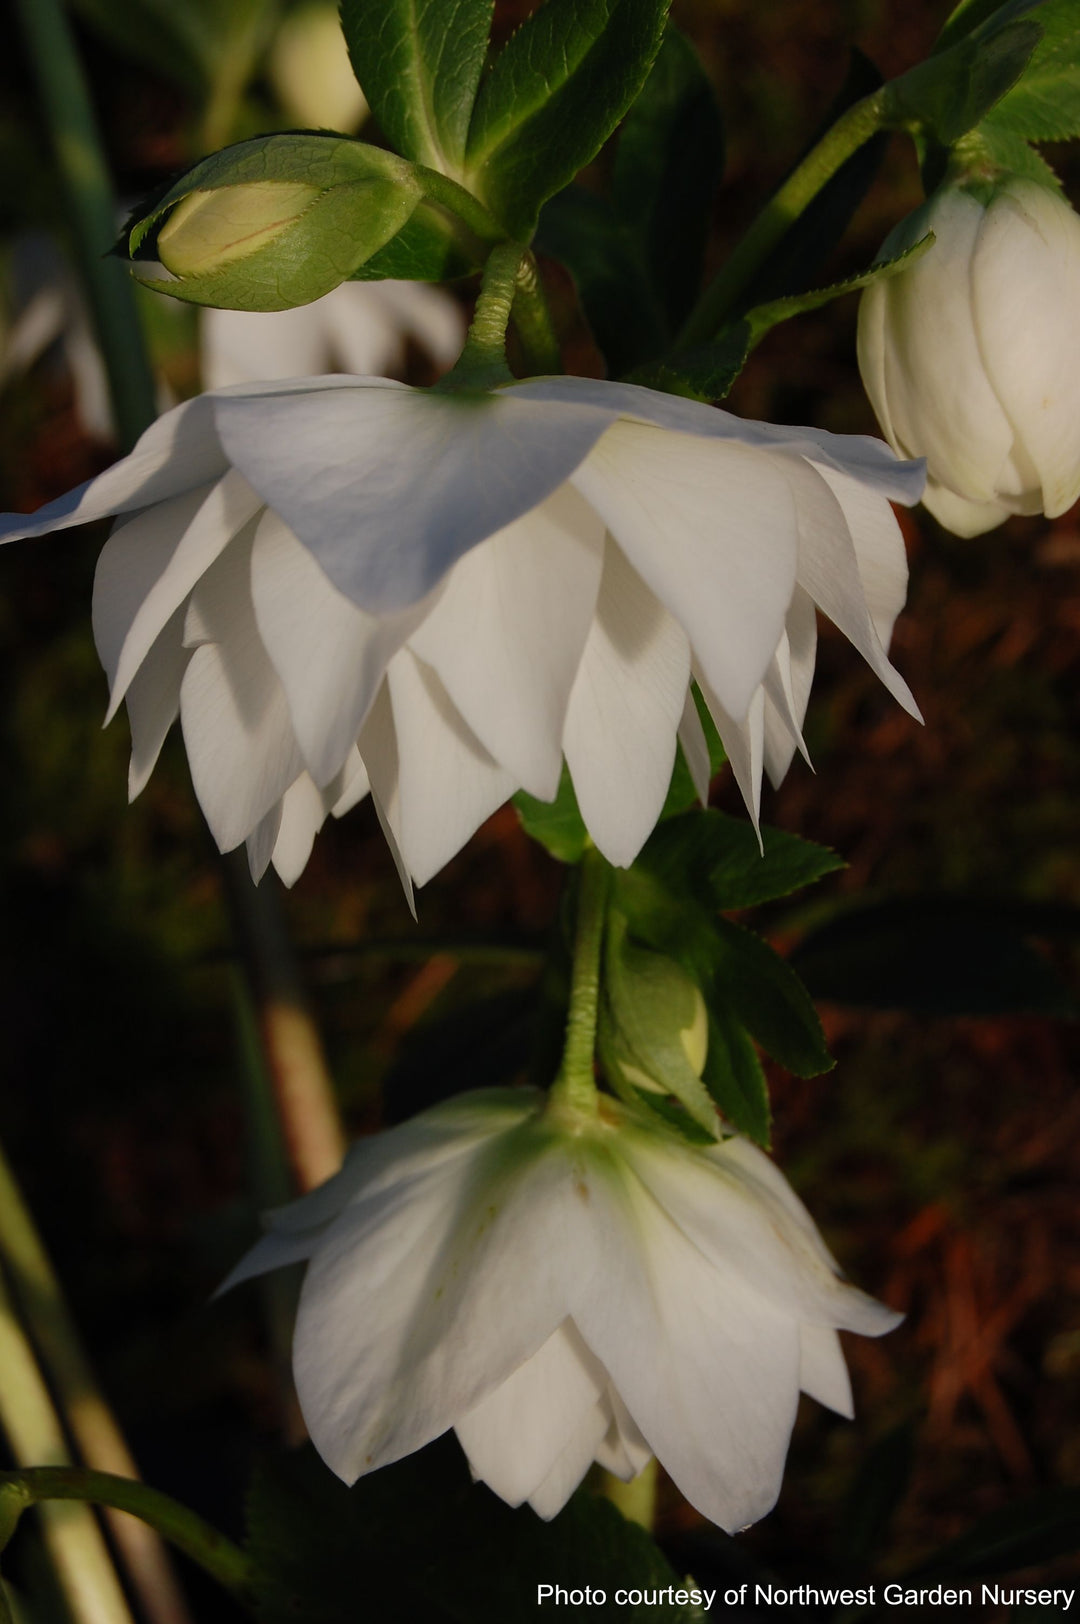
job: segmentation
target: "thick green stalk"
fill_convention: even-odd
[[[530,375],[543,374],[562,374],[562,366],[560,350],[535,258],[529,251],[522,259],[518,269],[516,290],[512,310],[512,321],[523,351],[527,371]]]
[[[883,87],[853,105],[837,120],[766,204],[711,285],[705,291],[676,341],[675,350],[684,350],[708,342],[739,311],[761,265],[828,180],[872,136],[887,127],[887,87]]]
[[[571,988],[562,1061],[550,1094],[554,1108],[595,1116],[600,1102],[595,1077],[595,1054],[599,1009],[603,937],[611,867],[595,848],[588,851],[580,864]]]
[[[45,1248],[4,1153],[0,1147],[0,1260],[9,1274],[18,1303],[74,1441],[87,1466],[136,1478],[137,1468],[119,1426],[97,1382]],[[108,1518],[118,1553],[150,1624],[190,1624],[190,1617],[164,1548],[152,1530],[118,1512]]]
[[[61,0],[16,0],[16,7],[67,198],[81,270],[108,376],[118,437],[127,450],[156,415],[153,377],[145,357],[131,277],[121,262],[106,256],[117,235],[112,189],[85,80]]]
[[[148,1485],[112,1474],[71,1467],[42,1467],[11,1473],[0,1473],[0,1535],[9,1537],[20,1511],[34,1504],[64,1501],[111,1507],[140,1518],[215,1579],[224,1588],[242,1602],[250,1599],[251,1566],[246,1553],[186,1506]]]
[[[0,1426],[13,1458],[22,1465],[50,1463],[62,1469],[69,1461],[66,1438],[42,1374],[0,1270]],[[45,1546],[66,1605],[74,1624],[134,1624],[98,1523],[88,1506],[66,1507],[48,1505],[42,1508],[42,1530]],[[11,1509],[0,1500],[0,1545],[13,1524]]]

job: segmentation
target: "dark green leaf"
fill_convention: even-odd
[[[671,25],[643,89],[627,115],[619,135],[613,174],[612,204],[665,321],[666,332],[674,333],[684,320],[699,290],[712,198],[720,178],[723,160],[723,130],[715,95],[694,47]]]
[[[1062,933],[1080,937],[1080,915],[1076,910],[941,897],[897,900],[848,912],[807,935],[791,955],[791,961],[815,998],[875,1008],[900,1008],[930,1015],[984,1015],[1011,1012],[1030,1012],[1068,1017],[1078,1014],[1077,1002],[1048,960],[1031,945],[1031,940]]]
[[[612,376],[623,376],[644,358],[658,354],[666,341],[663,319],[642,268],[635,257],[624,229],[607,200],[574,184],[560,192],[543,207],[535,246],[562,263],[573,276],[581,307]]]
[[[800,314],[819,308],[837,298],[862,289],[909,266],[923,254],[934,241],[934,234],[930,232],[915,243],[887,259],[877,261],[865,271],[828,286],[774,300],[751,308],[744,319],[751,331],[751,347],[755,346],[773,327]]]
[[[669,0],[549,0],[514,33],[481,85],[467,138],[467,183],[513,234],[531,236],[542,203],[568,184],[610,136],[638,94],[659,49]]]
[[[986,25],[1002,24],[1039,12],[1039,20],[1041,25],[1041,13],[1046,4],[1046,0],[985,0],[960,0],[946,21],[933,48],[933,54],[940,54],[970,34]],[[1071,5],[1074,0],[1064,0],[1064,5]]]
[[[998,16],[939,54],[934,55],[891,82],[887,88],[888,122],[914,128],[946,148],[976,126],[1019,80],[1042,35],[1037,22],[1022,19],[1001,26]]]
[[[249,1498],[249,1551],[256,1569],[257,1616],[263,1624],[352,1624],[368,1614],[387,1624],[524,1624],[537,1618],[537,1587],[541,1582],[571,1588],[605,1589],[609,1606],[592,1610],[592,1616],[644,1624],[690,1624],[690,1610],[677,1604],[613,1606],[614,1591],[619,1587],[678,1588],[678,1579],[644,1529],[625,1521],[610,1502],[580,1491],[550,1524],[525,1507],[513,1512],[481,1486],[471,1484],[462,1455],[454,1442],[444,1440],[347,1488],[321,1464],[310,1448],[267,1464],[256,1476]]]
[[[763,853],[749,821],[712,810],[691,812],[663,823],[655,830],[639,859],[639,866],[676,895],[706,899],[717,911],[729,911],[753,906],[786,895],[846,865],[836,853],[794,835],[764,826],[762,832]]]
[[[761,937],[725,919],[714,921],[715,945],[713,950],[714,984],[738,1019],[767,1053],[794,1074],[805,1077],[818,1075],[836,1064],[827,1047],[814,1004],[797,974]]]
[[[998,108],[978,126],[977,133],[981,144],[988,158],[1001,169],[1033,181],[1059,193],[1062,189],[1060,180],[1045,158],[1023,138],[1000,126],[996,123]],[[942,163],[939,178],[944,175],[945,167]],[[927,190],[932,190],[939,181],[935,180]]]
[[[702,1078],[722,1114],[730,1125],[763,1148],[768,1148],[770,1141],[771,1115],[766,1078],[754,1046],[744,1027],[732,1013],[710,1000],[708,1053]]]
[[[553,857],[565,863],[578,863],[581,859],[590,840],[578,807],[569,772],[564,763],[557,793],[553,802],[543,802],[523,791],[514,796],[514,804],[526,832],[548,850]]]
[[[354,70],[381,128],[400,153],[417,162],[460,179],[468,129],[486,55],[494,0],[342,0],[342,25]]]
[[[1060,140],[1080,135],[1080,13],[1075,0],[1045,0],[1032,18],[1044,32],[1020,80],[993,109],[988,122],[997,130],[1033,140]]]
[[[726,327],[714,342],[677,354],[668,360],[643,366],[632,373],[632,381],[669,393],[709,402],[724,399],[742,369],[753,345],[749,324],[741,320]]]
[[[1009,1573],[1080,1551],[1080,1487],[1052,1489],[1006,1507],[982,1519],[973,1529],[935,1553],[905,1578],[956,1578]]]

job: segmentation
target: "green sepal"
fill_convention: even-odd
[[[402,155],[458,179],[461,175],[468,131],[487,52],[493,0],[442,0],[436,5],[427,0],[341,0],[342,25],[353,68],[381,129]]]
[[[714,999],[710,1004],[708,1052],[702,1078],[725,1121],[764,1150],[771,1144],[771,1111],[767,1080],[760,1060],[749,1034],[735,1015]]]
[[[703,1014],[701,992],[691,977],[671,957],[651,951],[631,940],[625,915],[614,907],[607,914],[604,961],[609,1078],[627,1098],[639,1094],[650,1103],[649,1094],[674,1096],[703,1131],[716,1138],[719,1128],[716,1107],[687,1054],[682,1034],[692,1031]]]
[[[514,237],[530,238],[543,202],[567,185],[611,135],[639,93],[660,47],[669,0],[549,0],[514,33],[481,83],[469,127],[464,182],[491,210]]]
[[[646,844],[635,866],[674,895],[684,895],[688,900],[705,899],[716,912],[740,910],[783,897],[847,865],[833,850],[769,826],[761,827],[761,844],[748,820],[710,809],[690,812],[659,825]]]
[[[726,919],[714,920],[715,943],[712,949],[714,975],[733,1014],[768,1054],[796,1076],[813,1077],[831,1069],[836,1064],[826,1045],[823,1030],[812,999],[796,972],[760,936]]]
[[[1022,15],[1031,5],[1004,6],[951,45],[889,82],[885,89],[886,122],[895,127],[906,127],[943,146],[950,146],[978,125],[1019,80],[1043,35],[1038,23]]]
[[[313,301],[353,275],[361,264],[385,246],[405,225],[422,197],[422,186],[410,164],[367,144],[335,136],[294,134],[265,137],[226,148],[189,170],[144,213],[131,219],[124,234],[131,257],[150,257],[173,209],[193,195],[280,183],[312,188],[309,206],[253,252],[231,252],[218,268],[173,279],[139,278],[156,290],[192,303],[251,310],[280,310]]]

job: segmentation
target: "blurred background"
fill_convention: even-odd
[[[1017,520],[970,542],[948,536],[920,511],[903,517],[913,581],[892,649],[927,718],[918,728],[826,625],[806,731],[816,775],[797,760],[780,794],[766,793],[765,820],[838,849],[850,866],[802,897],[748,919],[795,961],[819,1000],[838,1066],[817,1080],[773,1076],[776,1154],[853,1280],[908,1315],[885,1341],[849,1343],[858,1414],[852,1426],[806,1403],[778,1510],[739,1543],[788,1582],[820,1574],[823,1555],[896,1573],[987,1516],[1055,1486],[1080,1486],[1080,1097],[1076,1085],[1078,690],[1080,535],[1077,518]],[[63,1280],[100,1377],[148,1479],[237,1533],[252,1460],[296,1432],[277,1308],[252,1286],[211,1304],[210,1293],[255,1233],[251,1070],[217,857],[201,821],[175,731],[145,793],[128,809],[126,721],[100,732],[107,694],[91,641],[89,607],[101,526],[0,551],[0,1028],[5,1065],[0,1134]],[[513,1076],[526,1063],[544,940],[557,914],[561,874],[505,807],[421,894],[414,926],[372,812],[365,806],[325,830],[285,909],[350,1132],[368,1132],[452,1091]],[[333,8],[232,0],[76,0],[71,9],[120,197],[135,202],[204,152],[252,133],[326,123],[356,131],[365,111],[334,63]],[[27,511],[104,468],[116,453],[70,260],[64,206],[14,21],[0,20],[0,506]],[[930,1],[676,0],[674,16],[706,61],[724,111],[728,155],[708,252],[716,265],[826,116],[856,43],[886,76],[925,55],[949,8]],[[854,364],[855,301],[849,297],[775,330],[752,358],[728,402],[739,414],[876,433]],[[892,223],[922,199],[911,143],[895,138],[824,282],[868,265]],[[164,403],[200,388],[199,334],[194,310],[148,294],[139,298]],[[719,1541],[663,1488],[658,1532],[676,1564],[707,1583]],[[544,264],[571,371],[602,367],[561,266]],[[441,358],[421,323],[386,363],[409,382],[431,382]],[[1080,200],[1080,164],[1066,147],[1044,150]],[[199,1618],[237,1616],[196,1578]],[[497,40],[531,7],[498,0]],[[739,799],[722,777],[715,802],[736,813]],[[872,1485],[884,1509],[860,1521]]]

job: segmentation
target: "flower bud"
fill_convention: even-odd
[[[890,235],[880,257],[890,257],[933,231],[935,240],[913,264],[869,286],[859,311],[858,359],[863,381],[886,438],[900,455],[927,458],[926,506],[944,527],[966,537],[983,533],[1014,513],[1058,516],[1080,496],[1080,219],[1054,190],[1014,175],[992,183],[946,184]]]
[[[159,232],[156,246],[162,264],[177,276],[202,275],[243,259],[263,248],[303,214],[318,198],[320,189],[302,181],[263,181],[192,192],[181,200]]]

